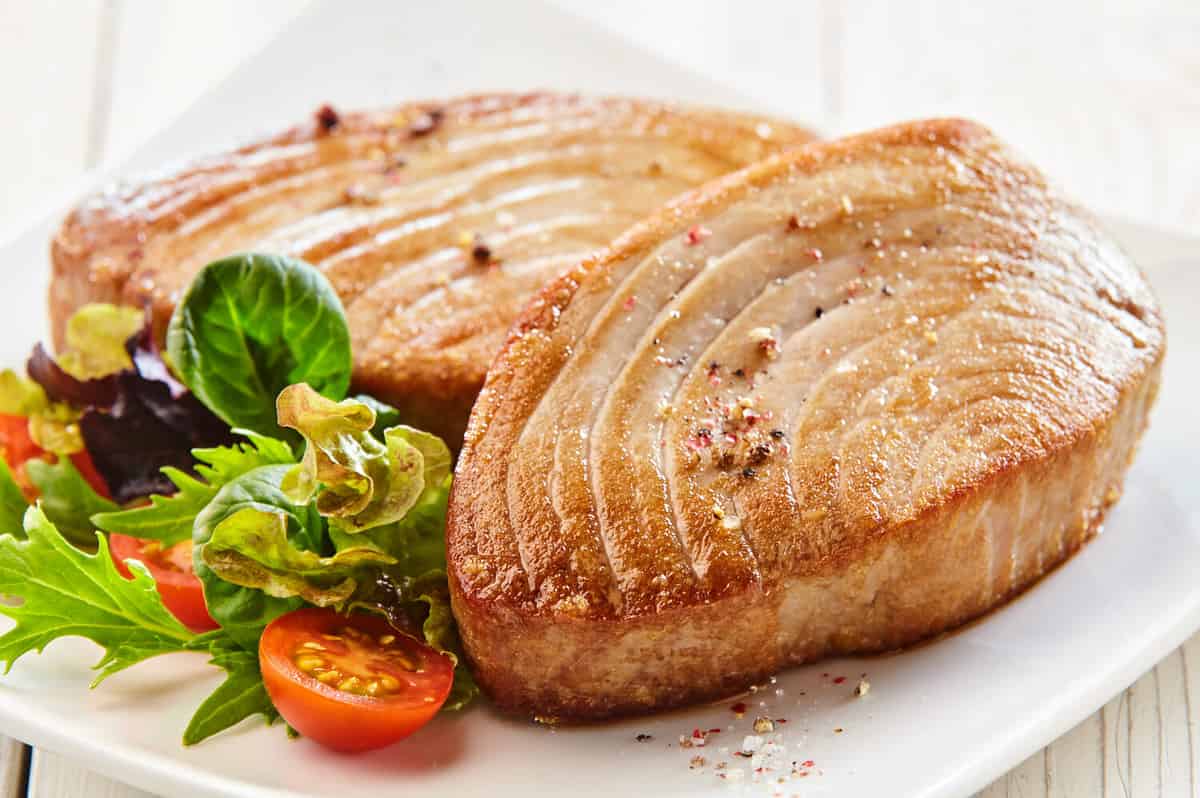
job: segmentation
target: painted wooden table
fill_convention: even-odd
[[[807,2],[645,0],[556,0],[557,4],[688,66],[728,82],[765,104],[834,134],[907,118],[947,114],[971,116],[992,126],[1051,174],[1066,190],[1093,208],[1200,235],[1200,5],[1193,0],[1089,3],[1013,0],[974,3],[811,0]],[[303,2],[212,0],[200,5],[145,0],[0,1],[0,95],[7,113],[0,131],[0,230],[13,229],[86,169],[129,152],[304,10]],[[1200,777],[1200,639],[1199,634],[1084,722],[984,791],[982,796],[1195,796]],[[0,795],[136,797],[144,794],[90,773],[59,756],[0,738]],[[529,24],[537,25],[537,8],[529,5]]]

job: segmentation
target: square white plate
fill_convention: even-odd
[[[547,729],[500,717],[485,705],[438,720],[412,740],[378,753],[348,759],[251,722],[190,750],[177,742],[191,712],[220,679],[199,655],[170,655],[134,668],[89,693],[89,667],[99,652],[84,640],[54,643],[42,657],[28,656],[0,681],[0,731],[70,756],[101,772],[151,791],[174,795],[504,796],[725,795],[731,785],[714,774],[717,761],[743,773],[741,792],[755,794],[959,796],[980,788],[1080,721],[1200,627],[1200,512],[1193,505],[1200,455],[1193,399],[1200,387],[1200,321],[1192,306],[1200,297],[1200,242],[1114,221],[1109,226],[1149,274],[1166,308],[1170,352],[1161,399],[1124,495],[1097,541],[1013,604],[943,640],[891,657],[833,661],[787,672],[751,697],[741,719],[725,703],[646,719],[578,729]],[[404,5],[403,10],[347,13],[328,2],[318,5],[118,170],[122,172],[220,146],[225,140],[293,120],[328,99],[350,108],[476,90],[546,88],[663,96],[744,106],[735,92],[684,72],[546,7],[462,1]],[[17,363],[45,328],[46,246],[61,208],[0,248],[5,274],[0,300],[0,362]],[[755,776],[751,761],[734,755],[758,714],[787,720],[779,726],[782,769]],[[680,749],[679,737],[695,728],[721,729],[704,748]],[[856,700],[850,693],[863,672],[873,685],[868,696]],[[706,765],[692,771],[689,761],[703,755]],[[805,775],[790,776],[793,760]]]

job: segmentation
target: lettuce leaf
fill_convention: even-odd
[[[223,634],[217,634],[207,641],[212,664],[226,670],[227,677],[205,700],[196,710],[183,735],[183,745],[194,745],[256,714],[264,715],[269,726],[280,718],[269,697],[262,679],[257,652],[244,649]]]
[[[23,520],[25,513],[29,506],[20,487],[16,482],[9,467],[3,457],[0,457],[0,535],[12,535],[20,539],[25,539]]]
[[[81,451],[84,447],[78,422],[80,417],[79,411],[64,403],[50,401],[42,387],[36,382],[9,369],[0,371],[0,413],[28,418],[30,438],[41,448],[59,455],[66,456]]]
[[[245,428],[276,437],[284,437],[276,423],[275,398],[288,385],[306,381],[322,394],[336,400],[345,397],[352,368],[349,331],[340,300],[321,272],[300,260],[265,254],[240,254],[210,263],[196,276],[172,316],[166,338],[170,360],[184,382],[206,406],[232,426]]]
[[[178,491],[171,495],[151,495],[149,505],[93,515],[91,520],[101,530],[125,534],[140,538],[159,541],[168,546],[191,538],[196,517],[215,496],[220,488],[245,473],[261,466],[295,463],[295,459],[289,447],[284,442],[246,430],[233,430],[248,440],[228,446],[194,449],[191,454],[197,462],[195,470],[200,480],[174,467],[165,467],[162,471]]]
[[[271,514],[281,514],[287,524],[287,537],[289,544],[301,550],[322,553],[328,544],[324,520],[312,505],[294,505],[280,490],[280,484],[291,465],[269,465],[255,468],[237,477],[220,488],[212,499],[196,517],[193,529],[193,566],[203,585],[210,615],[244,648],[255,650],[262,630],[271,620],[305,604],[298,596],[272,596],[255,587],[248,587],[226,579],[223,572],[232,561],[228,555],[219,559],[206,556],[207,546],[217,528],[221,523],[241,510],[251,508]]]
[[[139,309],[93,302],[80,308],[68,320],[65,331],[66,349],[57,356],[58,365],[70,375],[80,380],[100,378],[131,368],[133,364],[126,348],[126,341],[143,327],[145,314]]]
[[[356,575],[396,561],[375,546],[351,545],[326,556],[294,546],[288,536],[288,519],[284,513],[252,507],[238,509],[215,525],[202,553],[205,564],[227,582],[258,589],[270,596],[281,598],[297,596],[312,604],[323,607],[343,605],[354,593],[357,586]]]
[[[44,514],[63,536],[79,547],[90,550],[95,549],[96,529],[90,517],[95,514],[114,511],[119,508],[115,503],[99,495],[83,477],[70,459],[61,456],[55,464],[38,459],[30,459],[25,465],[25,471],[41,496],[40,507]]]
[[[287,474],[282,486],[285,494],[296,503],[306,503],[315,497],[319,512],[330,519],[331,526],[341,532],[355,533],[390,524],[403,518],[419,502],[427,487],[437,488],[450,472],[450,451],[439,437],[401,425],[385,429],[382,443],[370,432],[376,423],[375,409],[353,398],[334,403],[305,384],[295,384],[281,392],[277,401],[279,425],[301,432],[307,447],[300,464]]]
[[[93,686],[112,674],[149,657],[181,649],[194,636],[163,607],[153,579],[143,564],[132,559],[126,563],[134,578],[127,580],[118,572],[103,536],[96,536],[96,554],[86,554],[63,537],[40,507],[30,507],[24,518],[25,541],[10,535],[0,536],[0,593],[21,598],[21,604],[0,603],[0,613],[16,620],[16,626],[0,637],[0,659],[8,670],[16,660],[29,651],[40,651],[50,642],[62,636],[79,636],[91,639],[106,650],[94,667],[98,672]]]

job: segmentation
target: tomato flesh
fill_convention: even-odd
[[[30,437],[27,417],[0,413],[0,455],[7,463],[14,479],[21,488],[27,499],[32,500],[36,498],[37,491],[26,475],[24,466],[28,460],[41,457],[46,453]]]
[[[180,622],[193,631],[202,632],[219,628],[208,612],[201,581],[195,575],[192,567],[191,542],[186,541],[164,548],[161,544],[117,533],[109,533],[109,546],[117,568],[127,578],[132,578],[132,574],[125,563],[126,559],[136,559],[146,565],[154,579],[164,605]]]
[[[329,609],[304,608],[283,615],[268,625],[261,637],[259,655],[264,682],[274,704],[284,719],[302,734],[331,749],[346,752],[359,752],[385,747],[408,736],[431,720],[447,699],[453,680],[453,662],[449,657],[391,627],[382,617],[363,614],[341,615]]]

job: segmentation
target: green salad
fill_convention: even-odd
[[[443,440],[403,424],[395,409],[369,395],[348,396],[352,367],[350,335],[341,302],[321,273],[298,259],[247,253],[211,263],[197,275],[165,327],[165,352],[156,346],[155,320],[134,309],[89,304],[73,316],[56,357],[37,345],[23,375],[7,370],[0,377],[0,592],[9,597],[0,608],[16,625],[0,638],[0,659],[7,665],[61,637],[86,637],[104,648],[93,684],[153,656],[180,651],[204,651],[227,677],[197,709],[182,737],[192,745],[256,714],[344,751],[377,747],[409,734],[439,710],[460,710],[479,692],[464,665],[448,601],[444,533],[452,458]]]

